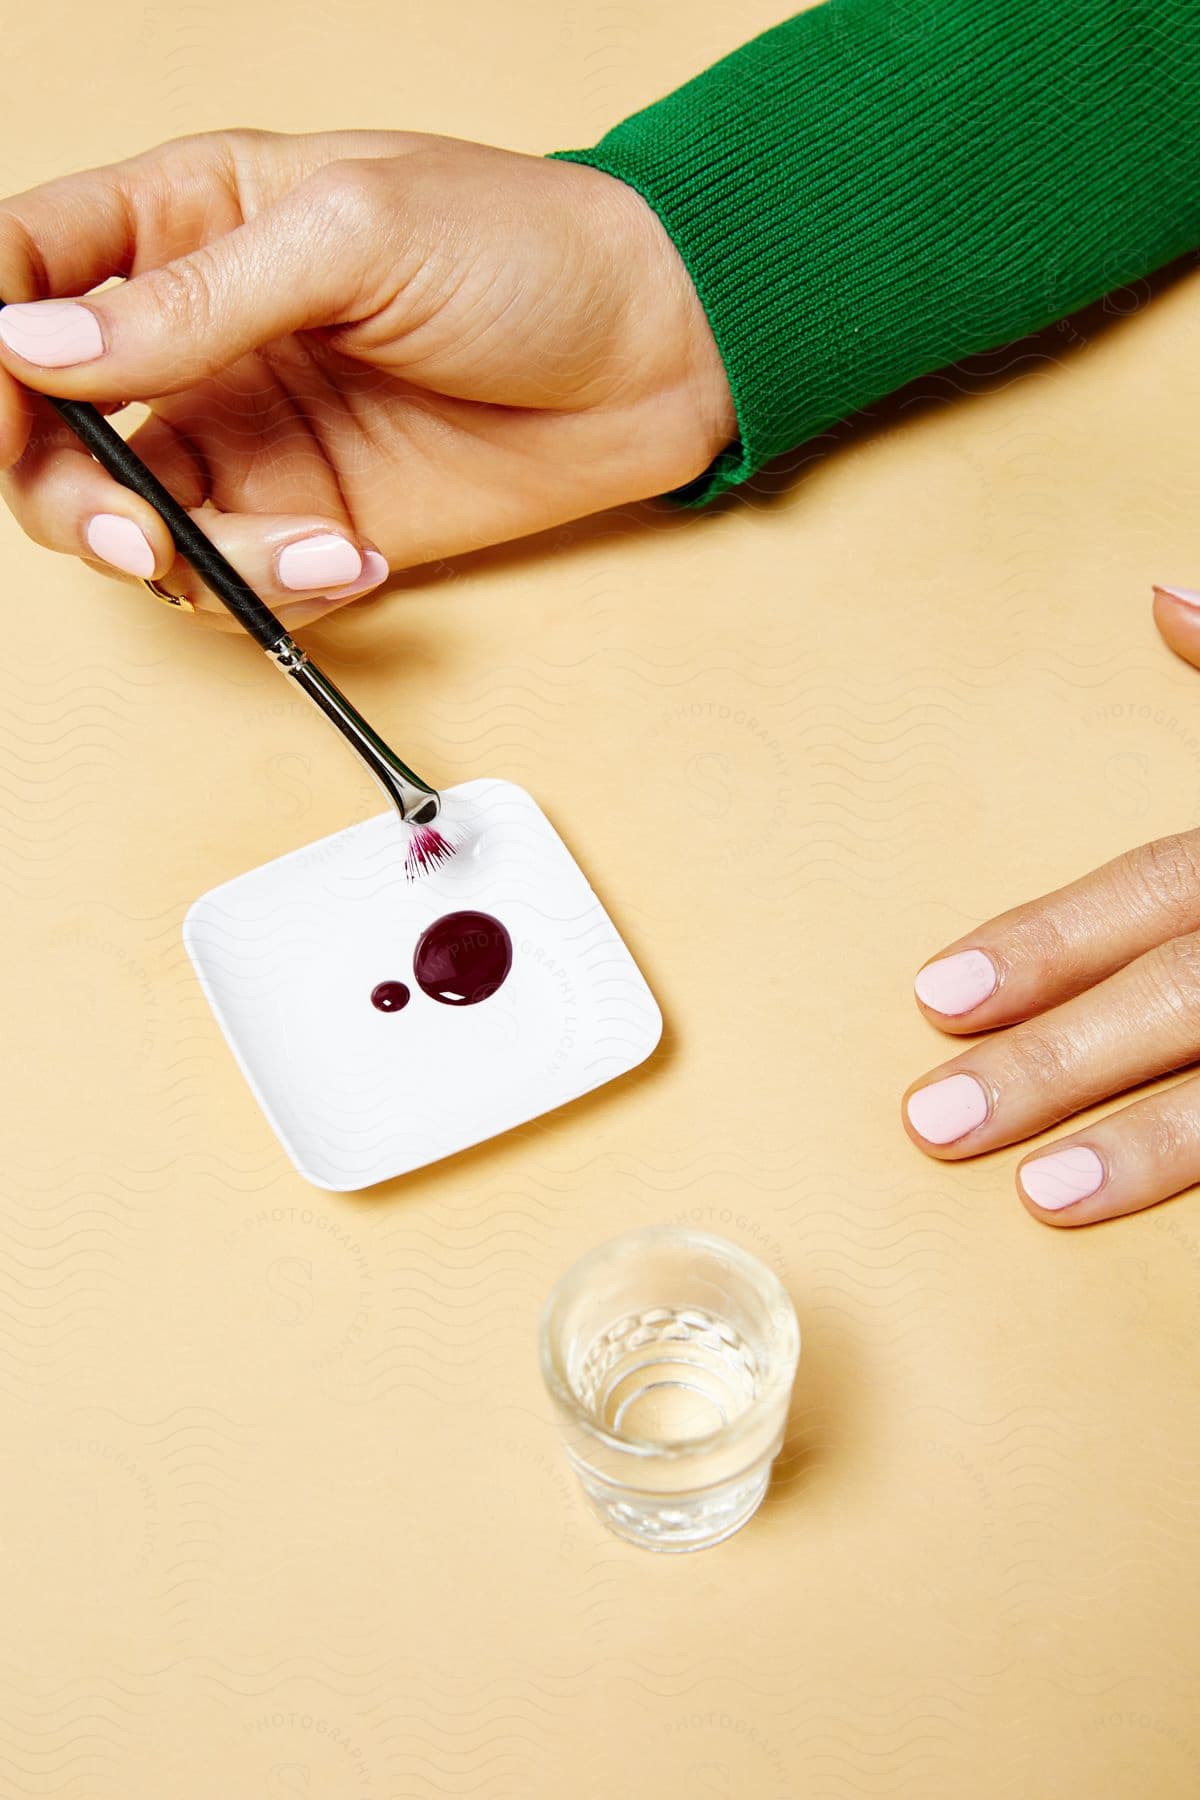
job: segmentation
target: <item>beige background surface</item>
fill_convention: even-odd
[[[669,1022],[662,1053],[619,1086],[427,1173],[356,1198],[320,1194],[293,1176],[204,1006],[179,941],[187,904],[214,883],[379,809],[376,793],[248,644],[201,634],[144,595],[0,528],[8,688],[0,721],[6,1143],[0,1288],[2,1793],[86,1800],[627,1796],[1172,1800],[1200,1791],[1197,1656],[1200,1443],[1196,1401],[1200,1220],[1193,1197],[1082,1235],[1039,1228],[1013,1197],[1014,1149],[956,1168],[926,1162],[899,1130],[898,1093],[943,1047],[909,999],[917,963],[972,922],[1200,813],[1200,680],[1159,646],[1148,613],[1152,579],[1200,584],[1200,275],[968,372],[936,381],[708,517],[632,508],[544,540],[411,574],[308,635],[332,675],[442,781],[495,773],[528,785],[571,843],[649,977]],[[491,3],[72,6],[55,1],[5,18],[4,193],[202,127],[418,126],[541,151],[583,142],[786,11],[772,6]],[[791,1435],[764,1512],[728,1545],[689,1559],[652,1558],[606,1538],[567,1481],[533,1356],[537,1307],[567,1261],[624,1226],[687,1218],[757,1249],[794,1294],[805,1338]]]

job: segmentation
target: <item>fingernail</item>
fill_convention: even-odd
[[[990,958],[980,950],[967,950],[932,962],[919,971],[914,984],[918,998],[928,1007],[946,1016],[956,1016],[971,1010],[993,993],[997,984],[997,971]]]
[[[1084,1146],[1073,1146],[1027,1162],[1019,1172],[1020,1185],[1027,1196],[1043,1210],[1061,1211],[1097,1191],[1104,1179],[1104,1166],[1096,1152]]]
[[[978,1081],[970,1075],[959,1073],[933,1083],[914,1092],[907,1101],[907,1117],[918,1134],[932,1144],[944,1145],[955,1141],[983,1122],[988,1110],[986,1094]]]
[[[29,361],[44,367],[61,367],[91,361],[104,354],[105,346],[99,322],[95,314],[85,306],[71,300],[48,300],[39,302],[9,304],[0,309],[0,337],[8,347]]]
[[[330,597],[341,599],[350,597],[380,583],[390,572],[389,566],[385,558],[374,550],[364,550],[362,554],[363,558],[363,572],[359,579],[347,586],[329,590]]]
[[[333,533],[322,533],[290,543],[280,551],[277,562],[277,571],[280,584],[290,589],[320,591],[356,580],[362,571],[363,559],[359,551],[346,537]]]
[[[1155,583],[1155,591],[1165,594],[1190,606],[1200,608],[1200,592],[1181,588],[1166,587]],[[0,314],[1,321],[4,314]]]
[[[145,534],[135,522],[124,516],[98,512],[89,519],[86,529],[86,539],[94,554],[120,570],[143,579],[153,575],[156,554]]]

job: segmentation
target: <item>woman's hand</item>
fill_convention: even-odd
[[[182,558],[156,512],[100,469],[37,391],[114,408],[135,399],[153,410],[131,437],[140,455],[291,629],[380,583],[389,571],[536,531],[599,509],[664,492],[700,474],[738,429],[723,367],[691,279],[656,215],[630,186],[587,167],[431,135],[363,130],[305,135],[236,128],[174,139],[131,159],[49,182],[0,203],[0,298],[11,303],[0,312],[0,492],[30,537],[112,574],[112,564],[190,597],[209,623],[240,630]],[[88,291],[115,274],[131,278],[95,295]]]
[[[948,947],[916,975],[916,995],[927,1017],[946,1033],[993,1033],[922,1077],[905,1095],[903,1117],[911,1139],[930,1155],[954,1160],[1023,1140],[1109,1096],[1200,1059],[1200,829],[1150,843],[1037,900],[1006,912]],[[1033,1215],[1055,1225],[1085,1224],[1144,1208],[1200,1181],[1200,1082],[1198,1075],[1130,1104],[1026,1157],[1017,1169],[1018,1192]]]

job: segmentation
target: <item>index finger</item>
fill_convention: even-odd
[[[247,221],[325,164],[343,156],[395,153],[405,134],[367,130],[291,133],[242,126],[181,135],[121,160],[61,176],[0,200],[0,299],[19,302],[80,295],[110,277],[139,274],[184,256]]]
[[[124,276],[166,262],[231,227],[238,203],[230,133],[212,132],[174,138],[132,157],[57,177],[0,201],[0,298],[9,303],[82,294],[113,275]]]
[[[231,156],[229,134],[213,133],[176,137],[131,158],[58,177],[0,201],[0,299],[7,303],[80,295],[113,276],[125,276],[169,261],[229,226],[237,206],[236,190],[231,192],[226,179]],[[21,455],[37,412],[49,414],[8,371],[0,367],[0,467],[8,467]]]
[[[949,1033],[976,1033],[1031,1017],[1084,991],[1159,944],[1200,928],[1200,829],[1158,839],[1115,858],[1080,879],[1001,914],[948,947],[919,971],[914,984],[917,1000],[930,1020]]]

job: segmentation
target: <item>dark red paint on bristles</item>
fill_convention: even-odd
[[[411,834],[405,860],[406,872],[410,880],[433,871],[454,854],[454,846],[434,826],[411,827]]]

